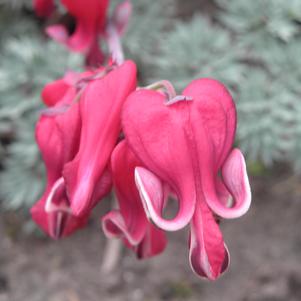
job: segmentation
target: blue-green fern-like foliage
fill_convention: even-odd
[[[223,9],[219,15],[221,21],[234,32],[245,36],[243,40],[252,46],[258,46],[260,47],[266,43],[270,43],[265,39],[278,38],[287,42],[291,39],[300,34],[299,22],[301,21],[301,2],[297,0],[281,1],[283,0],[256,0],[250,1],[228,0],[217,0],[217,4]]]
[[[71,55],[64,49],[53,42],[49,41],[44,41],[38,36],[23,36],[9,39],[1,51],[3,59],[0,62],[0,136],[4,142],[1,144],[4,150],[3,170],[0,175],[0,195],[5,207],[12,209],[19,209],[25,205],[30,206],[36,201],[41,194],[44,184],[44,172],[38,149],[35,143],[34,134],[34,126],[43,107],[40,98],[41,89],[46,83],[51,81],[56,78],[61,77],[67,69],[80,70],[82,58],[77,55]],[[9,143],[4,143],[9,139]]]
[[[148,81],[155,66],[155,62],[160,56],[159,50],[162,43],[164,43],[165,35],[164,35],[171,23],[171,20],[175,13],[175,8],[176,0],[163,0],[165,1],[157,0],[150,1],[144,0],[132,0],[131,2],[133,6],[132,15],[126,34],[122,41],[126,57],[134,60],[138,66],[140,78],[139,77],[140,83],[144,83]],[[119,3],[121,1],[113,1],[112,6],[113,8],[115,3]]]
[[[176,85],[179,91],[193,79],[199,77],[214,77],[223,82],[231,89],[238,107],[238,125],[237,142],[246,154],[249,161],[259,161],[268,166],[277,161],[290,161],[297,172],[301,172],[301,127],[300,102],[301,90],[300,86],[301,74],[301,29],[300,25],[301,15],[301,1],[259,0],[251,1],[229,0],[219,0],[215,2],[220,9],[216,9],[215,24],[209,24],[205,15],[196,15],[187,22],[178,22],[172,31],[167,33],[164,42],[161,46],[161,55],[156,61],[157,66],[153,78],[166,78]]]
[[[213,77],[233,87],[238,85],[243,79],[243,67],[236,63],[241,51],[233,46],[229,32],[212,25],[202,15],[194,15],[189,23],[182,22],[178,22],[171,31],[165,33],[164,42],[160,46],[160,55],[155,59],[156,67],[153,76],[153,80],[164,79],[170,80],[175,86],[179,92],[193,79],[201,77]]]
[[[18,11],[23,10],[21,9],[26,8],[31,9],[32,5],[32,0],[0,0],[0,4],[1,8],[5,8],[10,9],[15,12]]]
[[[45,185],[44,171],[39,152],[34,139],[34,130],[40,111],[43,107],[40,97],[41,90],[45,84],[63,75],[67,69],[81,70],[82,58],[78,55],[72,55],[62,47],[51,41],[46,40],[39,32],[37,25],[32,21],[28,20],[23,22],[27,25],[21,29],[16,23],[6,29],[11,33],[2,39],[0,67],[0,129],[2,169],[0,176],[0,195],[4,208],[17,209],[29,207],[39,198]],[[30,33],[26,32],[27,28],[33,29]]]
[[[224,10],[219,14],[220,22],[229,28],[233,35],[233,39],[243,51],[241,59],[244,63],[246,78],[237,88],[239,118],[238,137],[240,144],[250,160],[260,160],[268,166],[276,160],[291,162],[297,172],[301,171],[301,131],[300,99],[301,61],[300,57],[301,45],[301,1],[297,0],[284,1],[278,0],[258,0],[252,1],[218,0]]]

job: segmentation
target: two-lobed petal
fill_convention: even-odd
[[[234,140],[236,125],[236,111],[234,103],[230,94],[224,86],[216,80],[208,79],[199,79],[191,83],[183,92],[184,97],[167,105],[163,94],[154,91],[140,90],[132,93],[125,105],[123,116],[123,125],[127,142],[144,166],[136,168],[135,173],[136,184],[139,190],[144,207],[149,218],[159,227],[165,230],[178,230],[191,222],[190,259],[193,270],[199,275],[215,280],[225,269],[229,261],[229,257],[218,225],[214,217],[214,213],[223,217],[232,218],[240,216],[248,210],[251,198],[245,163],[241,153],[238,149],[231,150]],[[164,202],[163,193],[163,187],[166,182],[177,197],[179,204],[179,209],[174,219],[167,219],[163,217]]]

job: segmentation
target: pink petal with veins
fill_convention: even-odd
[[[125,104],[123,114],[123,126],[127,141],[134,152],[144,165],[146,169],[137,169],[135,174],[136,180],[136,184],[141,194],[147,213],[153,221],[158,222],[158,226],[165,230],[177,230],[188,224],[193,214],[195,205],[196,198],[194,184],[194,177],[192,170],[191,158],[187,155],[189,151],[183,126],[189,119],[189,104],[177,103],[171,106],[165,106],[165,97],[161,93],[153,91],[140,89],[129,96]],[[163,190],[162,185],[166,183],[171,189],[177,197],[179,205],[179,210],[176,216],[172,219],[166,219],[162,217],[161,211],[163,204],[163,199],[158,200],[158,194],[152,187],[153,183],[157,183],[157,188]]]

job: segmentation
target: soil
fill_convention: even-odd
[[[187,230],[169,234],[169,244],[167,250],[160,256],[144,261],[138,261],[130,250],[124,250],[118,266],[114,272],[107,275],[101,275],[100,269],[104,247],[106,242],[99,228],[97,219],[93,219],[88,228],[78,232],[73,236],[58,242],[43,238],[22,236],[12,240],[3,221],[0,230],[0,301],[136,301],[181,300],[194,301],[198,300],[219,301],[288,301],[301,300],[301,179],[293,176],[289,173],[277,170],[265,176],[252,178],[253,205],[247,215],[239,219],[222,221],[221,227],[231,255],[231,264],[229,269],[218,281],[210,282],[199,278],[192,273],[188,263]]]

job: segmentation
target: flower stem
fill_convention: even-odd
[[[113,62],[117,64],[117,65],[121,65],[124,61],[124,55],[120,37],[116,28],[112,22],[109,22],[106,29],[106,37],[109,49]]]
[[[106,275],[107,275],[113,272],[116,268],[117,267],[121,257],[122,249],[122,241],[119,239],[107,239],[106,244],[104,249],[104,253],[102,261],[101,270],[101,274]],[[112,201],[112,205],[111,206],[114,210],[117,206],[116,196],[114,196]]]
[[[168,100],[175,98],[177,94],[172,84],[167,80],[163,80],[154,83],[144,88],[145,89],[153,90],[162,92],[167,96]]]

